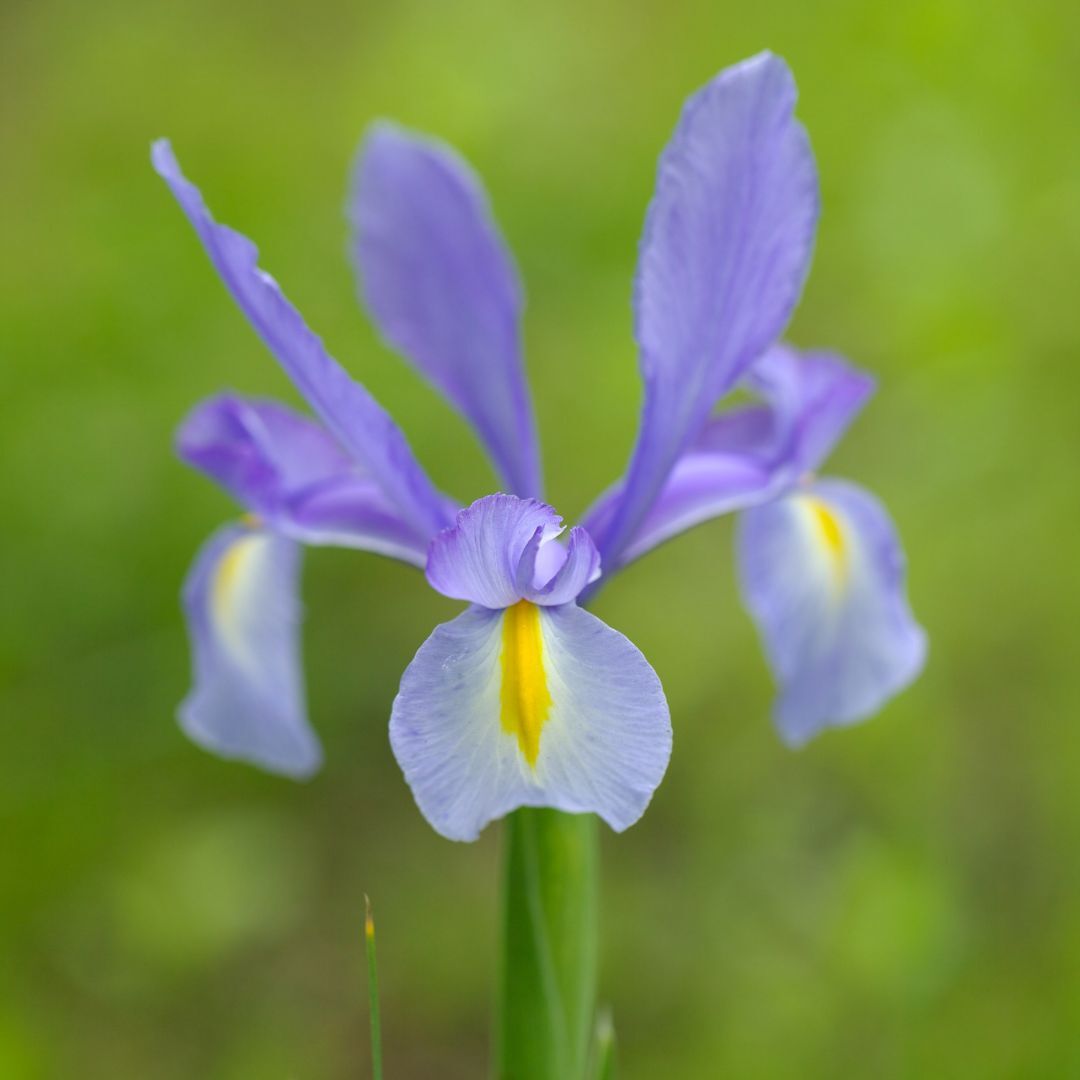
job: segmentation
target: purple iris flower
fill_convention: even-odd
[[[383,123],[373,128],[360,148],[349,199],[351,246],[363,300],[385,339],[437,386],[477,432],[509,494],[488,495],[465,508],[435,488],[391,417],[330,356],[258,261],[254,244],[214,219],[163,140],[154,145],[153,162],[186,212],[232,296],[316,413],[313,420],[275,403],[225,396],[198,405],[179,430],[180,455],[226,488],[250,513],[213,536],[196,558],[183,594],[194,650],[194,687],[180,708],[180,722],[194,740],[220,754],[301,778],[319,767],[321,751],[307,719],[299,654],[297,585],[301,546],[331,544],[376,552],[422,567],[433,588],[471,606],[434,632],[405,671],[389,724],[392,747],[422,812],[443,836],[472,840],[488,822],[523,804],[598,814],[617,830],[637,821],[665,772],[672,743],[668,710],[657,675],[633,644],[578,605],[622,566],[694,524],[738,510],[741,589],[780,685],[776,722],[790,743],[869,715],[917,675],[926,641],[906,603],[902,554],[892,525],[878,502],[852,484],[814,479],[815,471],[868,396],[873,382],[831,354],[797,352],[779,342],[808,270],[818,212],[817,176],[805,132],[794,118],[795,85],[783,61],[764,53],[724,71],[691,98],[660,161],[656,192],[648,213],[634,292],[635,327],[645,388],[641,428],[627,471],[562,540],[561,519],[543,501],[538,443],[520,348],[521,289],[477,176],[447,147]],[[759,400],[715,415],[716,404],[738,385]]]

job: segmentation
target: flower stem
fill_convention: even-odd
[[[548,809],[523,808],[509,815],[505,821],[502,949],[494,1069],[495,1080],[581,1080],[586,1074],[595,1005],[597,957],[597,879],[598,845],[596,818],[591,815],[572,815]]]

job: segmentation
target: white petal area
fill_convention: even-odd
[[[504,729],[502,708],[504,613],[474,607],[435,630],[406,670],[392,713],[390,731],[393,750],[423,814],[438,832],[453,840],[474,840],[486,824],[521,806],[546,806],[569,812],[595,812],[619,832],[639,819],[665,772],[671,751],[670,717],[659,679],[640,652],[622,635],[574,604],[538,609],[544,675],[551,703],[541,730],[535,763],[531,765],[516,735]]]
[[[905,585],[905,560],[894,527],[880,502],[854,484],[821,480],[775,502],[745,512],[740,523],[738,550],[743,599],[761,631],[769,660],[781,690],[775,709],[776,722],[787,742],[799,746],[827,726],[851,724],[875,712],[916,677],[925,662],[926,638],[908,606]]]
[[[237,525],[221,529],[201,548],[186,582],[183,599],[194,655],[194,686],[177,713],[182,729],[196,742],[221,756],[243,760],[268,770],[299,778],[309,776],[321,765],[321,748],[307,721],[299,642],[301,611],[297,593],[301,549],[295,542],[269,532]]]

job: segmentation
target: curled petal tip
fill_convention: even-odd
[[[459,513],[456,524],[435,536],[429,548],[426,573],[430,584],[440,593],[494,610],[507,608],[524,598],[547,607],[572,602],[595,576],[599,566],[599,554],[585,529],[573,528],[567,546],[553,542],[562,532],[562,519],[547,503],[498,493],[478,500]]]

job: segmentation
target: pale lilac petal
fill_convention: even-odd
[[[176,441],[181,458],[213,478],[272,530],[305,543],[353,547],[395,557],[418,566],[424,566],[429,538],[403,518],[377,485],[318,423],[276,403],[223,395],[197,405],[182,424]]]
[[[740,522],[738,549],[743,600],[758,625],[780,692],[774,717],[786,741],[797,746],[830,725],[849,725],[874,713],[916,677],[924,663],[927,638],[914,619],[906,597],[904,556],[893,526],[880,502],[851,483],[819,481],[772,503],[746,511]]]
[[[450,147],[382,122],[370,130],[358,155],[348,210],[352,228],[351,250],[360,280],[362,297],[384,338],[430,379],[474,426],[508,488],[520,496],[540,496],[542,483],[536,430],[524,372],[519,325],[523,303],[516,272],[477,175]]]
[[[258,529],[230,525],[216,533],[201,549],[184,586],[183,600],[193,652],[194,686],[177,713],[182,728],[196,743],[223,757],[240,759],[265,769],[298,778],[310,776],[321,764],[321,748],[307,721],[300,653],[299,629],[302,612],[296,595],[301,549],[292,541]]]
[[[806,134],[793,115],[797,90],[785,62],[767,53],[727,69],[687,101],[675,133],[660,160],[656,191],[646,219],[635,291],[635,326],[646,390],[641,425],[621,501],[606,533],[596,539],[605,563],[614,563],[633,537],[679,457],[698,436],[716,402],[781,333],[797,301],[810,261],[818,211],[817,175]]]
[[[709,420],[690,449],[680,457],[660,493],[618,558],[606,565],[607,576],[666,540],[706,520],[765,502],[792,488],[806,474],[819,466],[873,391],[874,380],[837,356],[823,352],[800,353],[788,346],[775,346],[752,366],[745,383],[767,403],[742,407]],[[604,494],[587,514],[583,523],[593,535],[604,535],[623,497],[620,485]]]
[[[561,520],[549,506],[534,499],[523,500],[510,495],[499,494],[482,498],[460,512],[454,526],[439,533],[430,545],[426,572],[429,584],[444,595],[494,609],[508,607],[522,598],[518,574],[519,565],[537,529],[553,538],[561,529]]]
[[[405,672],[393,709],[390,728],[392,748],[422,813],[438,832],[453,840],[474,840],[487,823],[521,806],[546,806],[573,813],[594,812],[620,832],[639,819],[665,772],[671,749],[671,725],[660,681],[640,652],[625,637],[573,604],[539,609],[542,662],[551,703],[540,733],[536,761],[529,762],[515,733],[504,729],[502,711],[504,614],[475,607],[434,631]]]
[[[520,499],[512,495],[498,494],[484,497],[459,513],[456,524],[437,535],[429,547],[426,573],[429,582],[439,593],[492,609],[505,608],[524,598],[545,607],[567,603],[600,574],[599,556],[587,532],[578,528],[571,530],[568,547],[555,540],[562,533],[562,520],[550,506],[533,499]]]
[[[196,230],[218,272],[244,314],[338,442],[360,463],[403,519],[428,537],[451,521],[448,503],[435,489],[414,456],[398,426],[362,386],[354,381],[326,351],[320,339],[309,329],[296,309],[289,303],[272,277],[257,266],[258,248],[243,235],[213,220],[198,189],[183,176],[168,141],[160,140],[153,145],[152,159],[155,169],[164,178]]]

